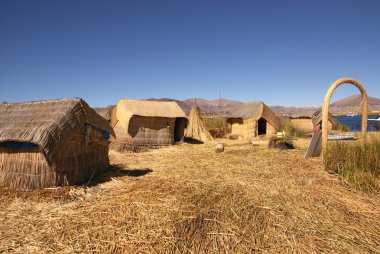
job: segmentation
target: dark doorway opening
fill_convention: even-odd
[[[186,126],[187,121],[186,118],[176,118],[175,122],[174,131],[174,142],[183,142],[184,140],[184,130]]]
[[[260,118],[258,122],[258,135],[266,135],[267,133],[267,122],[264,118]]]

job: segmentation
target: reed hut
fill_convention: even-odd
[[[186,115],[176,102],[146,101],[121,99],[113,110],[111,117],[111,125],[114,129],[117,138],[112,140],[113,147],[117,149],[124,149],[129,147],[142,146],[158,146],[171,145],[177,142],[183,142],[184,138],[184,131],[187,122]]]
[[[204,122],[201,116],[201,112],[200,108],[196,105],[195,104],[192,108],[188,117],[189,121],[188,125],[185,131],[185,137],[195,141],[204,142],[202,143],[209,141],[213,139]]]
[[[227,122],[231,128],[231,134],[241,136],[243,139],[248,140],[260,135],[274,135],[281,126],[281,121],[269,107],[262,102],[252,102],[250,103],[245,103],[235,110],[234,110],[229,118],[227,118]]]
[[[321,112],[322,111],[318,110],[317,111],[310,115],[291,115],[290,120],[294,127],[295,127],[306,132],[313,132],[313,131],[317,125],[321,126],[322,116]],[[333,124],[335,120],[332,114],[330,113],[329,112],[329,116],[328,129],[331,130],[332,128],[332,124]]]
[[[108,147],[108,137],[114,133],[108,122],[100,117],[83,99],[70,99],[41,101],[21,103],[0,103],[0,185],[19,189],[30,190],[56,186],[73,185],[87,182],[91,177],[103,172],[109,168]]]

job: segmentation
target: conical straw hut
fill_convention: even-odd
[[[207,129],[203,120],[201,117],[201,112],[199,107],[195,105],[192,108],[188,118],[189,122],[189,123],[185,131],[185,136],[186,138],[190,138],[197,141],[206,142],[213,139],[210,133]]]

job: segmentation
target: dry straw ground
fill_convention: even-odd
[[[110,152],[111,162],[116,165],[113,171],[96,179],[96,183],[86,189],[82,187],[71,187],[27,193],[0,189],[0,252],[75,252],[174,253],[374,253],[380,253],[380,197],[352,190],[334,176],[324,171],[320,159],[303,160],[306,140],[296,141],[298,149],[291,151],[266,150],[265,145],[254,146],[236,141],[223,140],[226,144],[226,153],[214,154],[215,141],[200,145],[185,144],[137,154]]]

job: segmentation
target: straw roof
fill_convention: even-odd
[[[130,100],[125,99],[121,99],[118,104],[118,110],[121,106],[124,110],[132,115],[144,116],[149,117],[167,117],[172,118],[183,117],[187,117],[183,110],[179,107],[177,103],[172,101],[168,102],[154,101]]]
[[[30,142],[38,145],[42,153],[45,157],[48,163],[52,162],[58,154],[60,150],[71,135],[78,131],[85,124],[90,124],[103,130],[107,131],[111,135],[115,136],[114,132],[106,120],[97,114],[84,100],[76,98],[70,98],[72,99],[53,100],[18,103],[0,103],[0,142],[10,141],[25,142]]]
[[[292,119],[311,119],[313,125],[315,126],[322,122],[322,112],[320,109],[310,114],[293,114],[289,117]],[[328,118],[331,123],[332,123],[336,121],[333,115],[329,112],[328,114]]]
[[[270,108],[262,102],[251,102],[249,103],[245,103],[240,106],[235,110],[234,110],[229,118],[240,118],[245,119],[252,118],[256,120],[263,118],[275,128],[279,128],[281,124],[280,120]]]
[[[189,115],[189,123],[185,131],[185,137],[186,137],[200,141],[205,142],[209,141],[213,139],[204,122],[201,116],[201,112],[199,107],[195,105],[194,105],[191,110],[190,114]]]
[[[113,128],[116,124],[118,120],[124,128],[128,128],[130,119],[134,116],[153,117],[181,118],[186,118],[186,115],[176,102],[147,101],[137,100],[133,100],[121,99],[118,103],[115,109],[112,111],[111,122]]]

